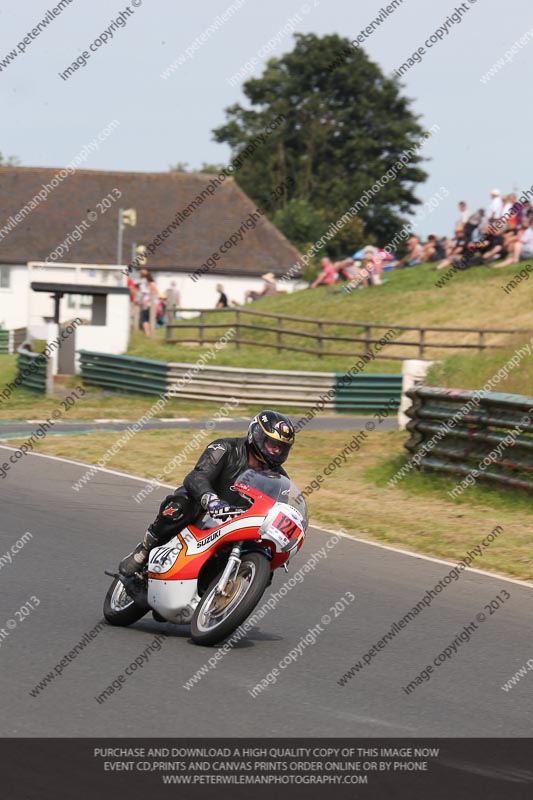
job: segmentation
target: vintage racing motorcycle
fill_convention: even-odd
[[[152,549],[147,566],[131,578],[105,570],[114,579],[107,593],[104,604],[104,615],[109,624],[126,626],[140,619],[151,609],[157,621],[191,625],[191,635],[194,642],[201,645],[213,645],[228,637],[252,612],[272,579],[275,570],[283,566],[287,572],[287,563],[302,546],[308,527],[308,517],[305,499],[291,479],[269,470],[259,472],[248,469],[239,476],[233,488],[243,499],[243,507],[233,508],[224,522],[204,516],[197,525],[188,525],[166,544]]]

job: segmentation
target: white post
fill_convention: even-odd
[[[118,214],[118,225],[117,248],[117,264],[122,265],[123,236],[123,209],[119,207]]]
[[[402,392],[400,404],[398,412],[398,425],[400,430],[405,430],[407,424],[409,419],[405,412],[412,404],[411,399],[406,396],[405,392],[412,388],[416,383],[423,382],[429,369],[435,362],[415,359],[403,360],[402,367]]]
[[[55,323],[47,323],[47,333],[46,335],[47,343],[48,344],[56,340],[59,335],[59,326]],[[56,346],[46,361],[50,366],[51,374],[57,374],[58,370],[58,350]]]

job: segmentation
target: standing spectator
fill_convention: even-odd
[[[177,318],[178,314],[177,310],[180,308],[181,302],[180,294],[175,280],[172,280],[165,296],[167,317],[168,320],[173,320]]]
[[[412,235],[407,242],[407,247],[408,249],[406,254],[398,263],[398,268],[401,268],[405,266],[414,266],[422,263],[423,255],[423,249],[417,236]]]
[[[485,213],[483,209],[479,209],[478,211],[473,213],[468,219],[466,223],[463,227],[462,232],[467,243],[471,241],[474,233],[481,224],[484,217]]]
[[[156,301],[158,293],[156,284],[149,270],[143,268],[140,272],[140,276],[138,300],[140,307],[140,322],[143,330],[146,336],[151,336],[150,313],[152,303]]]
[[[165,325],[168,319],[167,315],[167,311],[166,300],[165,295],[160,294],[155,309],[155,319],[156,327],[161,327]]]
[[[220,308],[227,308],[229,304],[228,303],[227,295],[225,294],[223,285],[219,283],[216,286],[216,290],[219,294],[219,296],[215,308],[219,309]]]
[[[458,205],[460,212],[460,217],[457,224],[465,225],[467,222],[470,215],[470,211],[468,210],[467,205],[465,201],[460,201]]]
[[[493,189],[491,193],[491,202],[487,211],[487,217],[486,221],[491,222],[496,220],[500,218],[503,214],[503,202],[498,189]]]
[[[273,295],[277,294],[275,277],[273,273],[267,273],[261,276],[264,282],[263,290],[260,293],[253,290],[246,290],[245,295],[245,301],[253,301],[263,297],[273,296]]]
[[[127,286],[129,290],[130,296],[130,327],[132,330],[136,330],[138,326],[138,306],[136,302],[138,293],[138,284],[136,284],[130,274],[127,279]]]
[[[311,283],[309,288],[315,288],[320,285],[333,285],[336,280],[336,270],[334,265],[328,257],[323,257],[321,260],[322,269],[314,281]]]

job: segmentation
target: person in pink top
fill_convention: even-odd
[[[314,288],[320,285],[333,285],[336,280],[336,270],[334,265],[329,258],[325,257],[321,259],[322,269],[316,279],[311,283],[309,288]]]

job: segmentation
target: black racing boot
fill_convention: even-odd
[[[126,577],[130,577],[143,569],[147,562],[150,551],[158,544],[158,540],[150,530],[147,530],[142,542],[138,544],[134,551],[125,557],[119,564],[119,572]]]

